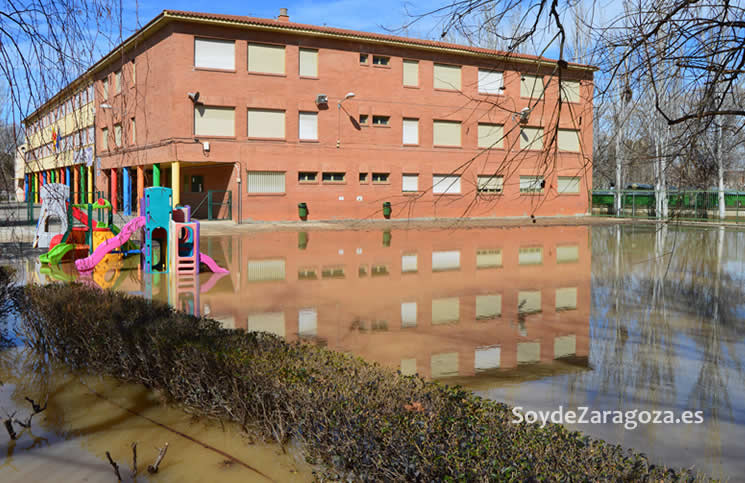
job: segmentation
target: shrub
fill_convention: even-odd
[[[406,376],[355,357],[307,344],[289,343],[273,335],[222,329],[216,321],[180,314],[167,305],[113,292],[103,292],[79,285],[27,286],[19,300],[23,310],[23,329],[31,346],[75,368],[105,373],[157,389],[192,411],[239,422],[248,430],[284,444],[291,439],[301,443],[308,460],[324,468],[324,477],[360,480],[614,480],[635,481],[649,479],[656,481],[694,480],[694,475],[649,465],[643,456],[551,423],[542,429],[535,425],[509,423],[512,417],[509,406],[477,397],[465,390]]]

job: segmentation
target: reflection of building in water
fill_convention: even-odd
[[[586,364],[588,353],[591,260],[588,227],[538,227],[526,229],[404,230],[388,232],[370,231],[279,232],[213,240],[213,255],[226,260],[231,268],[232,291],[226,284],[202,298],[207,314],[231,328],[272,332],[291,340],[311,338],[333,349],[349,352],[400,370],[406,374],[417,373],[426,377],[469,376],[481,371],[514,368],[521,364],[544,363],[573,356]]]

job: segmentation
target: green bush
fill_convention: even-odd
[[[469,480],[556,480],[655,481],[694,480],[694,475],[649,465],[644,457],[551,423],[543,429],[535,425],[509,423],[513,417],[507,405],[482,399],[465,390],[405,376],[362,359],[306,344],[290,343],[270,334],[223,330],[216,321],[177,313],[169,306],[114,292],[103,292],[79,285],[27,286],[19,300],[24,318],[22,326],[30,344],[46,354],[73,367],[108,374],[161,390],[172,400],[202,414],[238,421],[249,431],[284,444],[290,440],[300,442],[309,461],[324,467],[324,477],[358,480]]]

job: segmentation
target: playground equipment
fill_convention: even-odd
[[[136,233],[142,233],[141,248],[143,271],[147,273],[172,271],[175,275],[188,274],[198,274],[202,262],[214,273],[228,273],[220,267],[208,256],[199,252],[199,221],[191,220],[189,207],[177,207],[174,214],[171,188],[152,187],[146,189],[140,204],[141,208],[140,216],[129,221],[118,234],[104,241],[88,257],[74,261],[79,272],[89,272],[109,254],[117,250],[122,254],[122,246]]]
[[[65,233],[68,229],[68,221],[66,204],[69,197],[69,188],[67,185],[55,183],[41,185],[40,195],[42,203],[40,215],[37,224],[33,247],[48,248],[53,237]],[[49,226],[49,222],[52,217],[56,217],[62,225],[60,231],[50,231]]]

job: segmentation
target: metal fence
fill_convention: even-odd
[[[617,211],[614,202],[616,194],[615,190],[596,190],[591,192],[591,211],[593,215],[652,219],[657,217],[656,210],[656,192],[651,190],[621,190],[621,209]],[[703,221],[712,220],[719,220],[719,196],[716,190],[671,190],[667,192],[669,218],[674,219]],[[725,213],[725,221],[745,222],[745,192],[730,190],[726,190],[724,195]]]
[[[232,191],[228,190],[209,190],[198,203],[194,203],[192,207],[192,217],[210,220],[228,220],[232,219]]]

